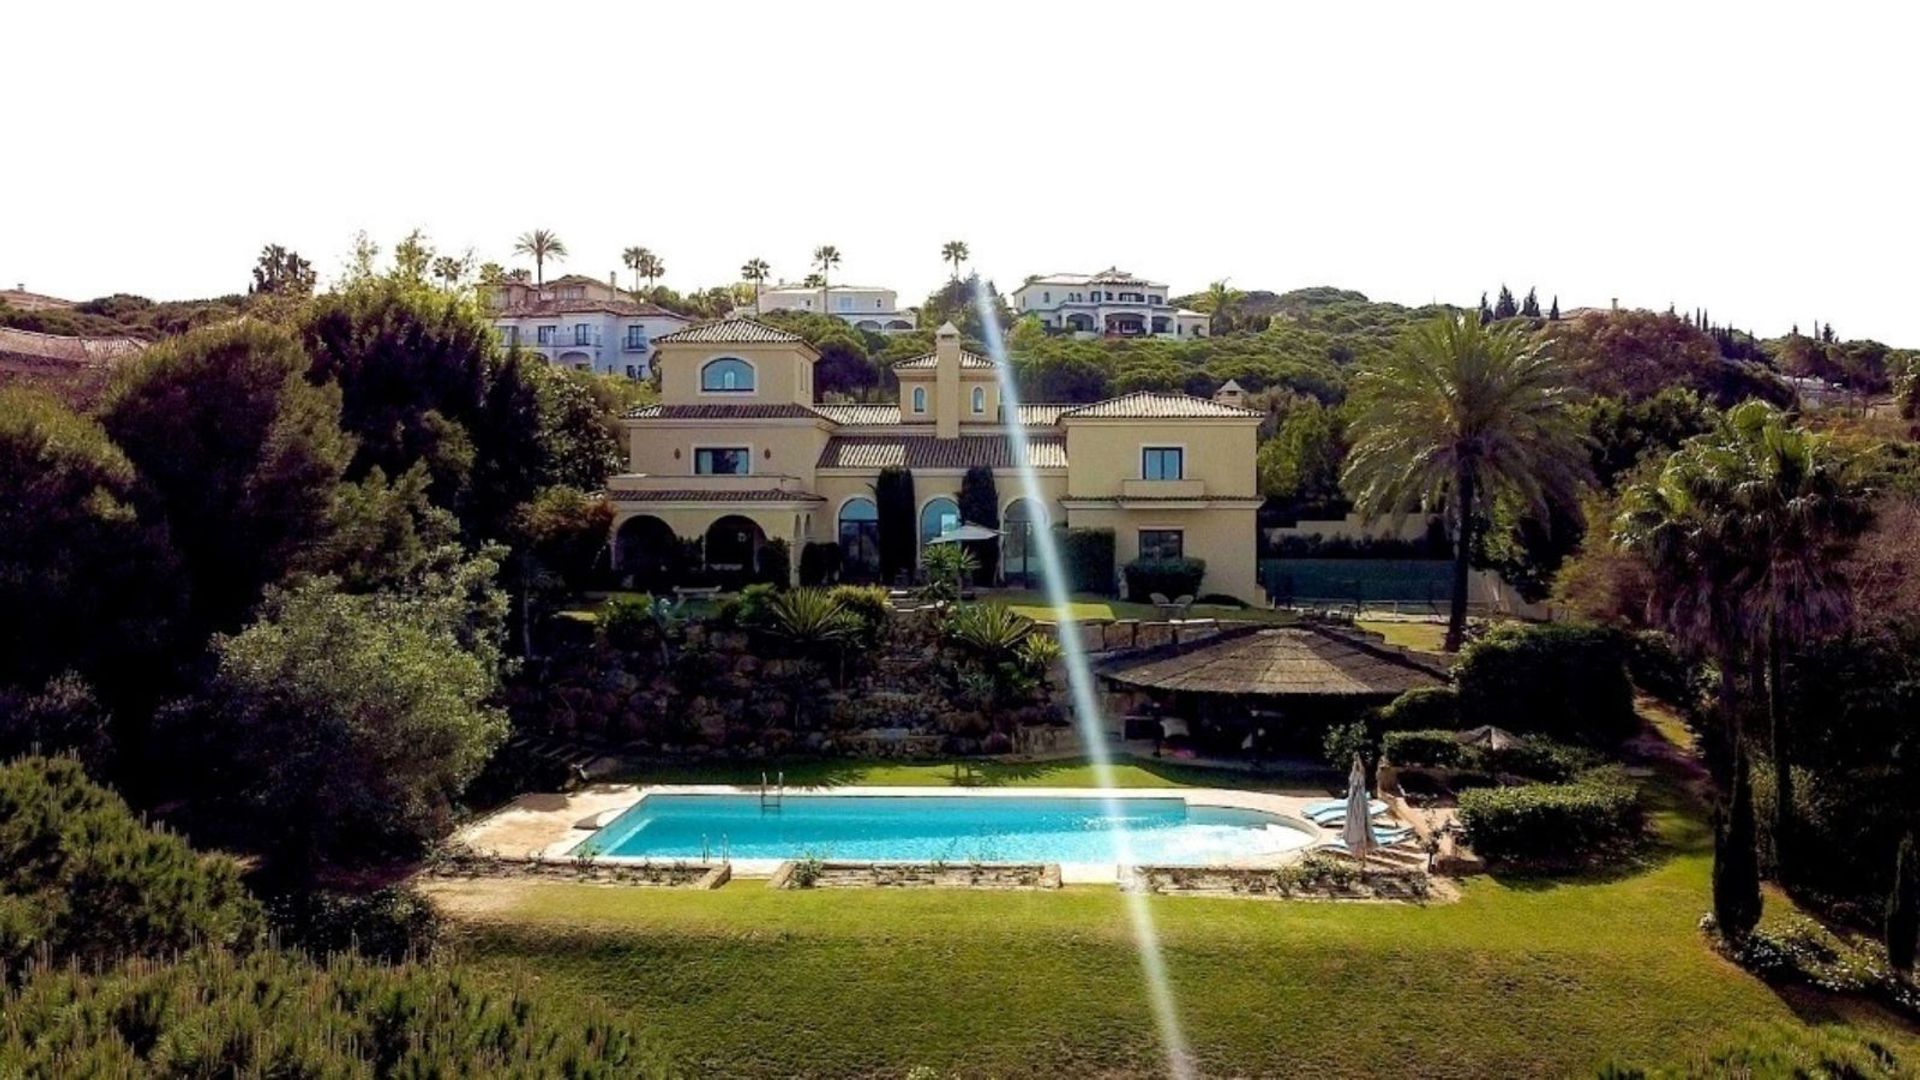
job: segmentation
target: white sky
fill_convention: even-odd
[[[1008,292],[1025,274],[1121,266],[1190,292],[1221,276],[1246,289],[1333,284],[1398,302],[1472,301],[1504,282],[1564,305],[1698,306],[1767,335],[1828,320],[1843,334],[1920,347],[1920,80],[1911,61],[1920,5],[1596,3],[1481,5],[1018,3],[413,3],[63,3],[20,3],[0,18],[0,97],[11,117],[0,159],[0,282],[77,299],[119,290],[172,299],[242,290],[262,244],[286,243],[331,276],[362,227],[385,246],[417,224],[440,245],[508,263],[512,237],[536,226],[558,231],[574,254],[559,270],[604,276],[634,243],[662,255],[675,288],[727,283],[750,255],[797,280],[814,245],[831,241],[844,253],[837,281],[895,286],[913,304],[942,279],[941,242],[967,240],[978,266]]]

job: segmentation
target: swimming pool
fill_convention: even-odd
[[[1304,828],[1259,810],[1189,804],[1180,797],[1132,797],[1116,800],[1118,815],[1111,815],[1098,797],[1047,796],[793,795],[765,806],[758,795],[649,794],[587,839],[573,854],[679,860],[726,853],[733,859],[788,859],[806,855],[835,860],[898,861],[1114,863],[1112,830],[1123,825],[1129,831],[1135,863],[1195,865],[1281,854],[1307,846],[1314,839]]]

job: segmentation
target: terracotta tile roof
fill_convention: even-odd
[[[748,502],[826,502],[824,497],[804,492],[772,489],[726,490],[692,489],[668,489],[664,490],[613,490],[608,497],[615,502],[698,502],[726,504]]]
[[[937,353],[930,353],[897,362],[892,365],[893,370],[907,370],[934,369],[937,365]],[[993,369],[992,359],[963,349],[960,354],[960,368],[965,369]]]
[[[919,435],[892,436],[842,435],[830,438],[817,463],[818,468],[874,469],[897,466],[915,469],[968,468],[981,464],[991,468],[1013,468],[1012,445],[1006,436],[962,436],[951,440]],[[1065,440],[1059,436],[1041,436],[1030,439],[1031,460],[1037,468],[1065,468],[1067,464]]]
[[[1156,648],[1110,661],[1101,666],[1100,674],[1110,681],[1155,690],[1242,695],[1355,697],[1389,699],[1407,690],[1445,685],[1447,676],[1441,660],[1374,642],[1354,633],[1309,625],[1224,634],[1195,645]]]
[[[1134,419],[1258,417],[1264,415],[1255,410],[1225,405],[1206,399],[1186,394],[1140,391],[1095,403],[1069,408],[1061,414],[1062,418],[1115,418]]]
[[[92,367],[109,365],[137,354],[146,348],[146,343],[132,337],[82,337],[48,334],[0,326],[0,358],[22,363],[72,367]]]
[[[628,317],[648,317],[672,319],[682,323],[691,323],[691,319],[651,303],[611,300],[578,299],[564,300],[555,299],[530,301],[494,309],[490,314],[493,319],[553,316],[567,314],[602,313]]]
[[[858,426],[896,425],[902,422],[901,410],[897,404],[879,404],[856,403],[852,404],[816,404],[813,409],[838,424]]]
[[[1056,426],[1062,413],[1078,407],[1072,404],[1046,403],[1021,403],[1018,407],[1019,419],[1023,426]]]
[[[766,419],[821,418],[821,413],[804,405],[791,403],[748,404],[711,403],[713,404],[651,405],[631,410],[625,414],[625,418],[642,419]]]
[[[729,317],[692,326],[655,339],[657,343],[687,342],[692,343],[781,343],[804,342],[802,336],[749,318],[741,317]]]

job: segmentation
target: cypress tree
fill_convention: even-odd
[[[1885,924],[1886,947],[1891,966],[1901,972],[1912,971],[1916,950],[1916,939],[1920,934],[1920,852],[1916,852],[1915,835],[1910,831],[1899,844],[1892,888],[1887,904]]]
[[[1493,309],[1493,316],[1495,320],[1502,320],[1515,317],[1518,313],[1518,306],[1509,288],[1503,284],[1500,288],[1498,298]]]
[[[1716,824],[1712,888],[1714,915],[1722,936],[1730,940],[1744,938],[1758,922],[1762,909],[1755,836],[1756,830],[1747,756],[1744,748],[1736,748],[1729,807]]]
[[[984,465],[974,465],[965,472],[958,494],[957,503],[962,521],[992,529],[998,529],[1000,522],[999,518],[997,486],[991,468]],[[996,580],[999,566],[999,540],[990,540],[974,544],[979,563],[976,584],[990,585]]]
[[[893,584],[903,572],[909,573],[914,569],[917,538],[914,482],[910,471],[900,467],[887,467],[880,472],[875,483],[875,500],[878,519],[878,542],[882,577],[885,582]]]
[[[1539,318],[1542,313],[1537,301],[1536,289],[1531,286],[1521,306],[1520,315],[1531,318]]]
[[[1558,321],[1561,317],[1560,310],[1558,305],[1557,294],[1553,298],[1547,317],[1549,320]]]
[[[1487,294],[1483,291],[1479,305],[1479,320],[1482,325],[1490,324],[1494,318],[1494,313],[1487,300]]]

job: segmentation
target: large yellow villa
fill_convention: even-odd
[[[962,525],[957,498],[963,475],[975,464],[992,468],[1000,502],[1002,571],[1009,580],[1030,580],[1039,567],[1034,532],[1052,525],[1112,529],[1118,567],[1138,557],[1205,559],[1204,591],[1256,601],[1256,432],[1262,414],[1243,407],[1241,390],[1231,382],[1212,400],[1183,394],[1140,392],[1090,404],[1023,403],[1005,410],[993,361],[964,349],[952,324],[939,328],[935,352],[895,364],[900,396],[896,404],[816,403],[813,370],[819,355],[797,335],[750,319],[730,317],[656,338],[662,400],[627,416],[631,471],[608,482],[615,509],[615,565],[631,567],[691,538],[704,538],[704,559],[716,566],[751,566],[768,538],[783,538],[797,556],[806,543],[838,542],[849,577],[877,573],[879,531],[874,485],[883,467],[902,466],[912,471],[921,545]],[[1025,428],[1042,497],[1040,506],[1025,497],[1010,436],[1015,424]]]

